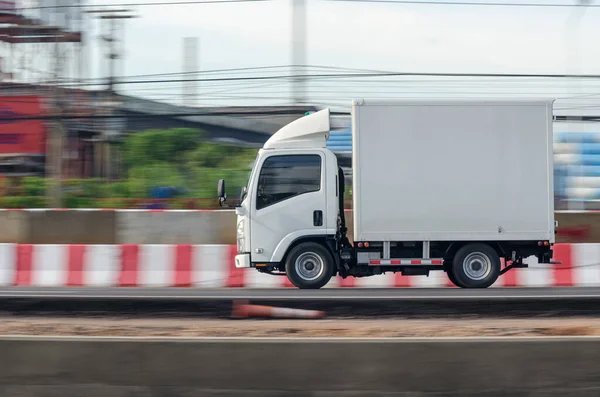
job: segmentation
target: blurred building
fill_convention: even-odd
[[[78,61],[74,54],[81,45],[81,31],[78,27],[82,10],[76,7],[51,8],[55,6],[79,5],[79,1],[54,0],[30,1],[0,0],[0,173],[13,176],[44,175],[50,124],[40,118],[51,113],[51,108],[55,107],[58,97],[54,89],[55,85],[67,79],[76,78],[78,71],[72,66]],[[76,112],[79,105],[74,105],[71,111]]]
[[[244,146],[259,147],[277,130],[307,112],[318,110],[313,106],[287,107],[243,107],[193,108],[167,104],[134,97],[110,94],[102,90],[86,90],[4,82],[0,94],[0,174],[11,176],[45,175],[48,147],[48,138],[57,122],[61,123],[65,131],[62,154],[63,176],[69,178],[104,177],[119,178],[119,150],[108,150],[112,146],[118,145],[126,135],[153,129],[192,128],[202,130],[205,134],[201,139]],[[63,118],[57,116],[54,107],[57,98],[59,98],[64,115],[75,116]]]

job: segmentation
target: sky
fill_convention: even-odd
[[[406,72],[573,74],[600,74],[600,8],[567,8],[364,3],[321,0],[307,0],[307,64],[326,67]],[[291,30],[292,0],[275,0],[267,2],[127,7],[139,17],[126,22],[124,63],[122,72],[124,76],[181,72],[183,68],[182,38],[193,36],[199,39],[198,67],[203,71],[238,68],[281,66],[291,64],[292,41]],[[600,91],[600,81],[533,81],[479,80],[475,82],[462,79],[448,80],[437,78],[422,80],[398,78],[392,81],[384,79],[364,79],[311,82],[307,88],[308,95],[315,101],[338,103],[358,95],[375,96],[413,96],[445,94],[449,96],[474,95],[526,95],[592,96]],[[289,85],[282,81],[264,83],[199,82],[198,91],[204,94],[198,104],[243,104],[259,101],[279,104],[288,100]],[[180,83],[123,86],[126,93],[177,103],[182,101]],[[98,24],[95,20],[85,59],[90,69],[90,77],[102,76]],[[98,0],[94,4],[151,3],[158,0]],[[560,4],[575,3],[569,0],[531,0],[526,3]],[[252,72],[252,75],[282,74],[283,68]],[[250,73],[229,72],[209,75],[213,77],[242,76]],[[325,69],[311,68],[306,73],[323,73]],[[526,1],[512,0],[516,4]]]
[[[582,73],[598,73],[600,66],[600,47],[596,44],[600,33],[600,9],[572,9],[455,6],[445,5],[416,5],[337,2],[321,0],[307,0],[308,49],[307,60],[308,64],[368,69],[414,71],[522,73],[563,73],[569,69]],[[126,74],[157,73],[181,70],[181,39],[186,36],[196,36],[201,40],[200,67],[204,69],[281,65],[291,63],[291,0],[277,0],[261,3],[206,4],[201,5],[138,7],[136,13],[141,17],[128,23],[126,39],[128,52]],[[567,24],[570,16],[573,22],[579,13],[579,24]],[[578,25],[580,29],[567,29]]]

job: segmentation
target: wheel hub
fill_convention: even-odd
[[[483,280],[489,275],[492,270],[492,266],[490,258],[486,255],[480,252],[475,252],[468,255],[465,259],[463,263],[463,269],[465,273],[470,279],[475,280]]]
[[[324,270],[324,264],[322,258],[318,254],[311,252],[306,252],[300,255],[299,255],[295,262],[295,269],[297,274],[303,279],[307,281],[311,281],[316,279],[320,277]]]

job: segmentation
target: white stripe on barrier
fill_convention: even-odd
[[[574,285],[587,286],[600,286],[600,266],[599,262],[600,256],[600,245],[594,244],[574,244],[571,248],[571,266],[573,266],[573,281]]]
[[[520,284],[530,287],[544,287],[552,285],[554,281],[553,276],[553,269],[552,265],[545,264],[541,265],[536,257],[532,256],[523,261],[529,266],[525,271],[519,272],[518,275],[524,276],[522,281],[520,279]]]
[[[171,286],[173,277],[174,267],[174,260],[173,247],[169,245],[139,245],[138,270],[138,285],[144,287],[164,287]]]
[[[247,269],[244,275],[246,280],[245,285],[246,288],[283,288],[284,286],[285,280],[284,276],[275,276],[260,272],[256,269]]]
[[[369,277],[357,278],[355,283],[356,287],[363,288],[390,288],[394,287],[395,281],[395,275],[390,272],[386,273]]]
[[[68,246],[64,245],[34,245],[32,255],[32,273],[31,282],[32,286],[42,286],[46,287],[59,286],[63,286],[67,285],[68,277]]]
[[[411,286],[417,288],[431,288],[444,287],[447,280],[447,276],[445,272],[439,271],[431,271],[428,276],[415,276],[410,278]]]
[[[10,285],[14,282],[16,263],[16,248],[15,244],[0,244],[0,286],[5,286]]]
[[[193,272],[192,285],[197,287],[216,288],[225,287],[229,270],[227,266],[227,254],[228,246],[220,245],[203,245],[201,246],[195,246],[195,251],[193,257]]]
[[[108,287],[118,285],[120,269],[120,245],[90,245],[86,247],[84,267],[83,282],[85,286],[96,287]]]
[[[340,287],[340,283],[341,277],[339,276],[334,276],[336,277],[332,277],[330,281],[324,288],[338,288]]]

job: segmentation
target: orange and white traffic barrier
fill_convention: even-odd
[[[0,286],[53,287],[172,287],[195,288],[288,288],[293,287],[287,278],[261,273],[254,269],[239,269],[235,267],[234,260],[237,250],[235,246],[220,245],[48,245],[12,244],[0,244]],[[530,267],[525,269],[514,269],[499,278],[493,287],[498,288],[525,287],[600,287],[600,244],[558,244],[554,246],[555,259],[563,264],[539,264],[534,257],[526,259]],[[362,278],[349,278],[334,277],[325,288],[453,288],[444,272],[434,271],[428,276],[407,276],[392,273]]]
[[[253,317],[266,318],[289,318],[312,319],[316,319],[323,318],[325,314],[323,311],[275,307],[260,305],[254,305],[250,304],[246,301],[233,301],[232,318],[249,318]]]

